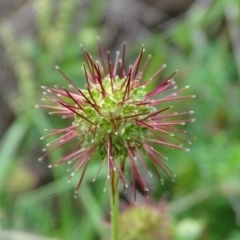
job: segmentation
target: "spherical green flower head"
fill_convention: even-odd
[[[144,106],[138,104],[144,100],[146,93],[144,85],[133,87],[129,93],[127,102],[122,100],[127,96],[124,86],[127,82],[127,78],[120,79],[117,75],[112,81],[108,76],[102,80],[102,85],[105,91],[104,96],[101,92],[101,88],[100,84],[93,85],[90,91],[84,90],[81,92],[89,99],[98,104],[98,111],[89,103],[82,104],[82,109],[77,112],[90,121],[88,122],[76,114],[74,124],[79,124],[79,137],[83,139],[84,147],[88,147],[99,144],[99,148],[100,154],[103,158],[107,156],[107,151],[104,144],[107,140],[110,134],[112,138],[112,145],[113,155],[117,158],[127,158],[128,153],[125,147],[123,147],[123,141],[129,142],[130,146],[140,145],[141,141],[147,136],[148,130],[146,126],[137,125],[134,120],[138,119],[141,120],[145,118],[147,114],[156,112],[156,108],[151,106],[143,105]],[[136,81],[131,84],[136,85],[138,81]]]

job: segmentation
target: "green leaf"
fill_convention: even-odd
[[[8,129],[3,138],[1,142],[0,149],[0,192],[4,183],[4,180],[8,172],[8,170],[16,156],[17,150],[20,146],[22,144],[22,140],[26,133],[30,125],[28,119],[22,116],[19,116],[11,125]]]

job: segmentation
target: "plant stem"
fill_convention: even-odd
[[[112,240],[118,240],[118,232],[119,222],[118,224],[119,216],[119,197],[117,187],[118,181],[118,177],[116,173],[114,171],[112,174],[112,187],[110,195],[111,199],[110,198],[111,204],[111,218],[112,236]]]

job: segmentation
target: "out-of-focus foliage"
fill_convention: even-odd
[[[198,138],[193,141],[190,153],[173,150],[163,149],[169,157],[168,165],[178,177],[174,184],[166,177],[164,187],[156,176],[152,180],[145,174],[154,199],[164,198],[168,199],[168,212],[174,220],[172,226],[175,240],[201,239],[208,240],[236,240],[240,239],[240,111],[240,40],[240,2],[236,0],[197,1],[190,6],[187,12],[153,27],[145,27],[135,24],[136,31],[125,33],[121,22],[111,21],[115,7],[106,0],[96,1],[59,1],[35,0],[29,2],[34,10],[35,28],[34,34],[16,34],[7,20],[2,22],[0,29],[0,40],[10,61],[17,80],[17,90],[2,91],[3,96],[15,115],[15,119],[9,126],[0,142],[0,228],[24,232],[29,232],[61,239],[75,240],[108,239],[108,196],[102,191],[106,174],[102,170],[96,183],[91,182],[98,168],[97,161],[93,162],[87,172],[78,199],[73,199],[73,190],[77,179],[67,185],[67,174],[63,167],[47,169],[48,162],[38,163],[37,159],[41,154],[41,150],[47,142],[38,140],[44,133],[45,128],[65,126],[65,120],[56,118],[34,108],[41,98],[40,85],[66,85],[66,82],[53,67],[58,64],[79,87],[84,87],[84,79],[81,67],[82,57],[78,44],[82,44],[93,54],[97,54],[97,44],[96,35],[100,36],[105,50],[111,49],[115,51],[123,39],[128,41],[128,59],[133,59],[143,42],[146,47],[146,52],[153,55],[148,73],[166,63],[168,67],[163,77],[169,75],[176,69],[180,70],[175,77],[180,86],[190,85],[189,93],[198,95],[196,99],[172,104],[177,111],[194,109],[196,122],[188,125],[187,130]],[[56,161],[62,154],[63,148],[50,155],[49,161]],[[119,33],[113,32],[111,22],[118,29]],[[148,11],[153,8],[145,6]],[[130,198],[127,194],[124,198]]]

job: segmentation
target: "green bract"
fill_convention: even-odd
[[[82,91],[87,98],[95,102],[98,106],[99,111],[96,111],[94,107],[83,98],[81,99],[84,103],[82,105],[83,110],[78,110],[79,113],[91,122],[88,122],[76,114],[74,124],[79,124],[79,136],[85,147],[89,147],[101,143],[105,142],[110,134],[112,137],[112,144],[115,157],[120,156],[125,157],[129,154],[123,145],[123,141],[127,140],[131,145],[131,141],[136,144],[146,137],[148,130],[147,128],[136,124],[135,120],[140,120],[144,118],[149,114],[156,112],[156,108],[149,106],[139,104],[144,98],[146,94],[145,86],[136,87],[130,91],[128,99],[124,102],[125,87],[123,87],[126,81],[126,78],[120,79],[117,75],[113,80],[106,78],[102,79],[102,85],[105,90],[105,97],[102,92],[100,84],[94,84],[88,93],[87,89]],[[99,151],[102,156],[106,156],[106,150],[104,144],[100,144]]]

